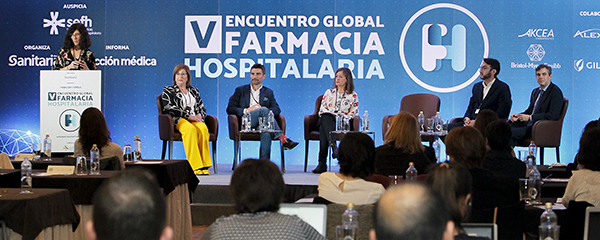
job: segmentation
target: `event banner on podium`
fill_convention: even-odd
[[[42,143],[47,133],[49,134],[52,141],[52,152],[73,152],[76,139],[78,139],[78,133],[81,115],[86,108],[93,107],[101,109],[101,70],[81,71],[64,71],[42,70],[40,72],[40,135]]]

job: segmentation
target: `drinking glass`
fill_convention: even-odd
[[[124,151],[123,160],[126,162],[130,162],[134,159],[133,158],[131,146],[130,144],[126,144],[125,146],[124,144]]]
[[[79,155],[76,160],[76,175],[87,175],[87,162],[85,157],[81,155]]]
[[[428,118],[427,121],[427,132],[432,133],[434,128],[434,122],[433,120],[435,119]]]
[[[265,117],[259,117],[259,130],[266,130],[267,128],[267,118]]]
[[[520,180],[519,178],[520,196],[520,200],[522,200],[526,202],[527,203],[529,203],[531,199],[531,197],[529,193],[529,189],[532,185],[532,183],[529,179],[525,178],[521,178]]]
[[[346,117],[343,117],[343,131],[349,131],[350,129],[350,122],[349,124],[350,119]]]
[[[38,161],[40,159],[41,155],[40,144],[38,143],[33,143],[32,146],[32,151],[34,154],[32,161]]]

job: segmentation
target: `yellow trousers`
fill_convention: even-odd
[[[205,123],[201,122],[191,122],[183,118],[179,120],[179,121],[176,127],[182,135],[183,143],[187,159],[189,162],[193,170],[212,166],[210,154],[209,143],[209,134],[208,129]]]

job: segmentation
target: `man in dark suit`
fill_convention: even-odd
[[[265,67],[261,64],[256,63],[251,68],[251,84],[247,85],[243,85],[236,88],[234,94],[230,97],[226,113],[236,115],[239,119],[245,114],[250,114],[251,118],[251,124],[254,129],[259,125],[258,117],[268,117],[269,111],[272,111],[275,116],[279,115],[281,111],[278,104],[275,99],[274,94],[272,90],[262,85],[262,83],[265,77]],[[270,159],[271,141],[272,138],[271,133],[261,133],[260,159]],[[294,148],[298,143],[293,141],[280,133],[273,133],[274,137],[283,141],[283,146],[286,150]],[[281,130],[276,120],[274,123],[274,129]]]
[[[541,63],[536,69],[536,75],[537,81],[540,87],[533,89],[530,99],[529,107],[523,112],[518,114],[512,114],[510,121],[513,122],[512,127],[512,140],[511,145],[515,145],[524,139],[531,137],[531,131],[534,123],[539,120],[557,120],[560,116],[564,101],[563,94],[559,87],[551,82],[552,78],[552,67]]]
[[[500,119],[507,119],[509,116],[512,103],[510,88],[507,84],[496,78],[500,71],[500,64],[498,60],[490,58],[485,58],[479,70],[480,74],[480,78],[484,81],[475,84],[472,89],[472,94],[462,122],[449,124],[449,130],[456,127],[463,126],[473,126],[480,111],[484,109],[489,109],[495,112]]]

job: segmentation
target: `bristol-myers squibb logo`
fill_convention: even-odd
[[[545,55],[546,53],[542,45],[540,44],[532,44],[528,47],[527,51],[527,55],[531,61],[541,61]]]
[[[407,73],[413,81],[422,87],[431,91],[438,92],[453,92],[464,88],[471,84],[479,75],[478,69],[473,68],[474,74],[458,85],[447,87],[434,86],[421,80],[415,73],[418,70],[421,72],[425,71],[428,79],[432,75],[448,74],[439,72],[443,64],[449,63],[441,60],[450,60],[453,72],[461,72],[465,70],[467,66],[467,51],[476,50],[467,45],[467,35],[467,31],[471,31],[476,28],[467,29],[464,24],[455,24],[452,26],[448,26],[438,23],[427,23],[422,25],[421,30],[421,59],[420,63],[421,70],[415,68],[414,63],[412,71],[406,56],[405,45],[407,38],[411,38],[413,35],[408,36],[408,32],[414,22],[426,12],[437,9],[449,9],[453,11],[458,11],[466,15],[477,25],[478,29],[481,33],[483,44],[483,51],[479,50],[473,52],[481,51],[482,55],[476,58],[481,59],[488,57],[489,47],[489,43],[486,31],[483,25],[477,17],[467,9],[459,5],[448,3],[440,3],[429,5],[418,11],[409,19],[403,29],[399,43],[399,53],[402,64]],[[442,39],[446,35],[450,35],[451,44],[443,44]]]
[[[217,15],[210,16],[185,16],[185,34],[184,32],[185,44],[184,48],[185,53],[213,53],[218,54],[222,52],[221,40],[222,38],[222,17]]]

